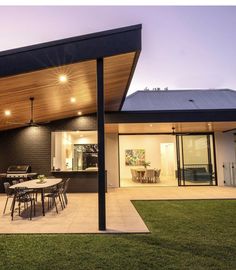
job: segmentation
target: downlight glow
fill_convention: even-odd
[[[9,110],[5,110],[4,112],[5,116],[10,116],[11,115],[11,111]]]
[[[75,97],[71,97],[70,100],[71,103],[75,103],[76,102],[76,98]]]
[[[65,74],[61,74],[59,77],[59,82],[63,84],[67,82],[68,80],[67,76]]]

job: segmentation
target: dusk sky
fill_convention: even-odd
[[[142,34],[142,50],[129,93],[146,88],[151,88],[157,87],[173,89],[218,88],[227,88],[236,89],[236,6],[230,7],[166,7],[162,6],[144,7],[127,6],[123,7],[83,7],[79,6],[67,7],[6,7],[0,6],[0,28],[1,36],[0,51],[9,49],[74,36],[141,23],[143,27]]]

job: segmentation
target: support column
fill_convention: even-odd
[[[98,151],[98,214],[99,230],[106,230],[106,215],[105,180],[105,146],[104,123],[104,69],[104,62],[103,58],[99,58],[98,60],[97,58],[97,117]]]

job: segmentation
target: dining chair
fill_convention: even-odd
[[[155,181],[156,183],[160,182],[160,177],[161,169],[157,169],[159,170],[155,170]]]
[[[136,182],[137,180],[137,173],[135,169],[129,169],[131,170],[132,180],[132,181]]]
[[[25,204],[24,205],[24,209],[25,209],[25,205],[28,213],[28,217],[32,220],[32,212],[34,208],[34,217],[35,215],[35,199],[31,196],[32,192],[31,194],[26,187],[16,187],[14,190],[14,196],[12,205],[11,216],[13,221],[13,219],[14,214],[16,201],[18,203],[18,207],[19,217],[21,214],[21,203]],[[30,203],[30,212],[27,210],[29,210],[29,206],[28,203]]]
[[[4,182],[4,189],[7,197],[6,200],[3,213],[4,215],[5,213],[9,198],[13,198],[12,199],[14,198],[14,194],[13,190],[10,189],[10,183],[8,182]],[[11,206],[10,211],[12,207],[12,203]]]
[[[136,169],[134,170],[136,182],[141,182],[142,177],[142,173],[141,175]]]
[[[67,192],[70,180],[70,178],[67,178],[65,181],[64,186],[62,191],[62,195],[66,205],[68,204],[68,201]]]
[[[12,180],[12,185],[18,184],[20,182],[17,180]]]
[[[146,172],[141,170],[141,171],[138,169],[134,169],[134,176],[136,180],[136,182],[140,182],[141,183],[145,181],[144,177],[145,173]]]
[[[59,211],[58,213],[57,201],[57,197],[59,199],[61,206],[61,207],[63,211],[64,207],[63,203],[61,199],[60,192],[59,188],[56,185],[53,190],[52,188],[51,190],[52,191],[44,195],[48,200],[48,209],[53,207],[54,205],[57,213],[58,215]]]
[[[153,169],[147,169],[145,172],[144,176],[145,182],[150,183],[154,183],[155,181],[155,170]]]
[[[57,201],[57,197],[59,199],[61,206],[62,210],[65,208],[68,201],[66,195],[64,195],[64,191],[66,187],[67,190],[66,184],[68,179],[67,180],[63,180],[62,182],[55,186],[51,188],[49,192],[43,196],[46,197],[48,200],[48,209],[55,205],[56,212],[58,213]],[[66,191],[65,192],[66,194]]]

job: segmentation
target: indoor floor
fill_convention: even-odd
[[[120,181],[120,186],[123,187],[152,187],[169,186],[178,186],[178,184],[177,180],[173,177],[166,176],[168,177],[162,176],[158,182],[156,183],[147,183],[135,182],[130,178],[121,178]]]

